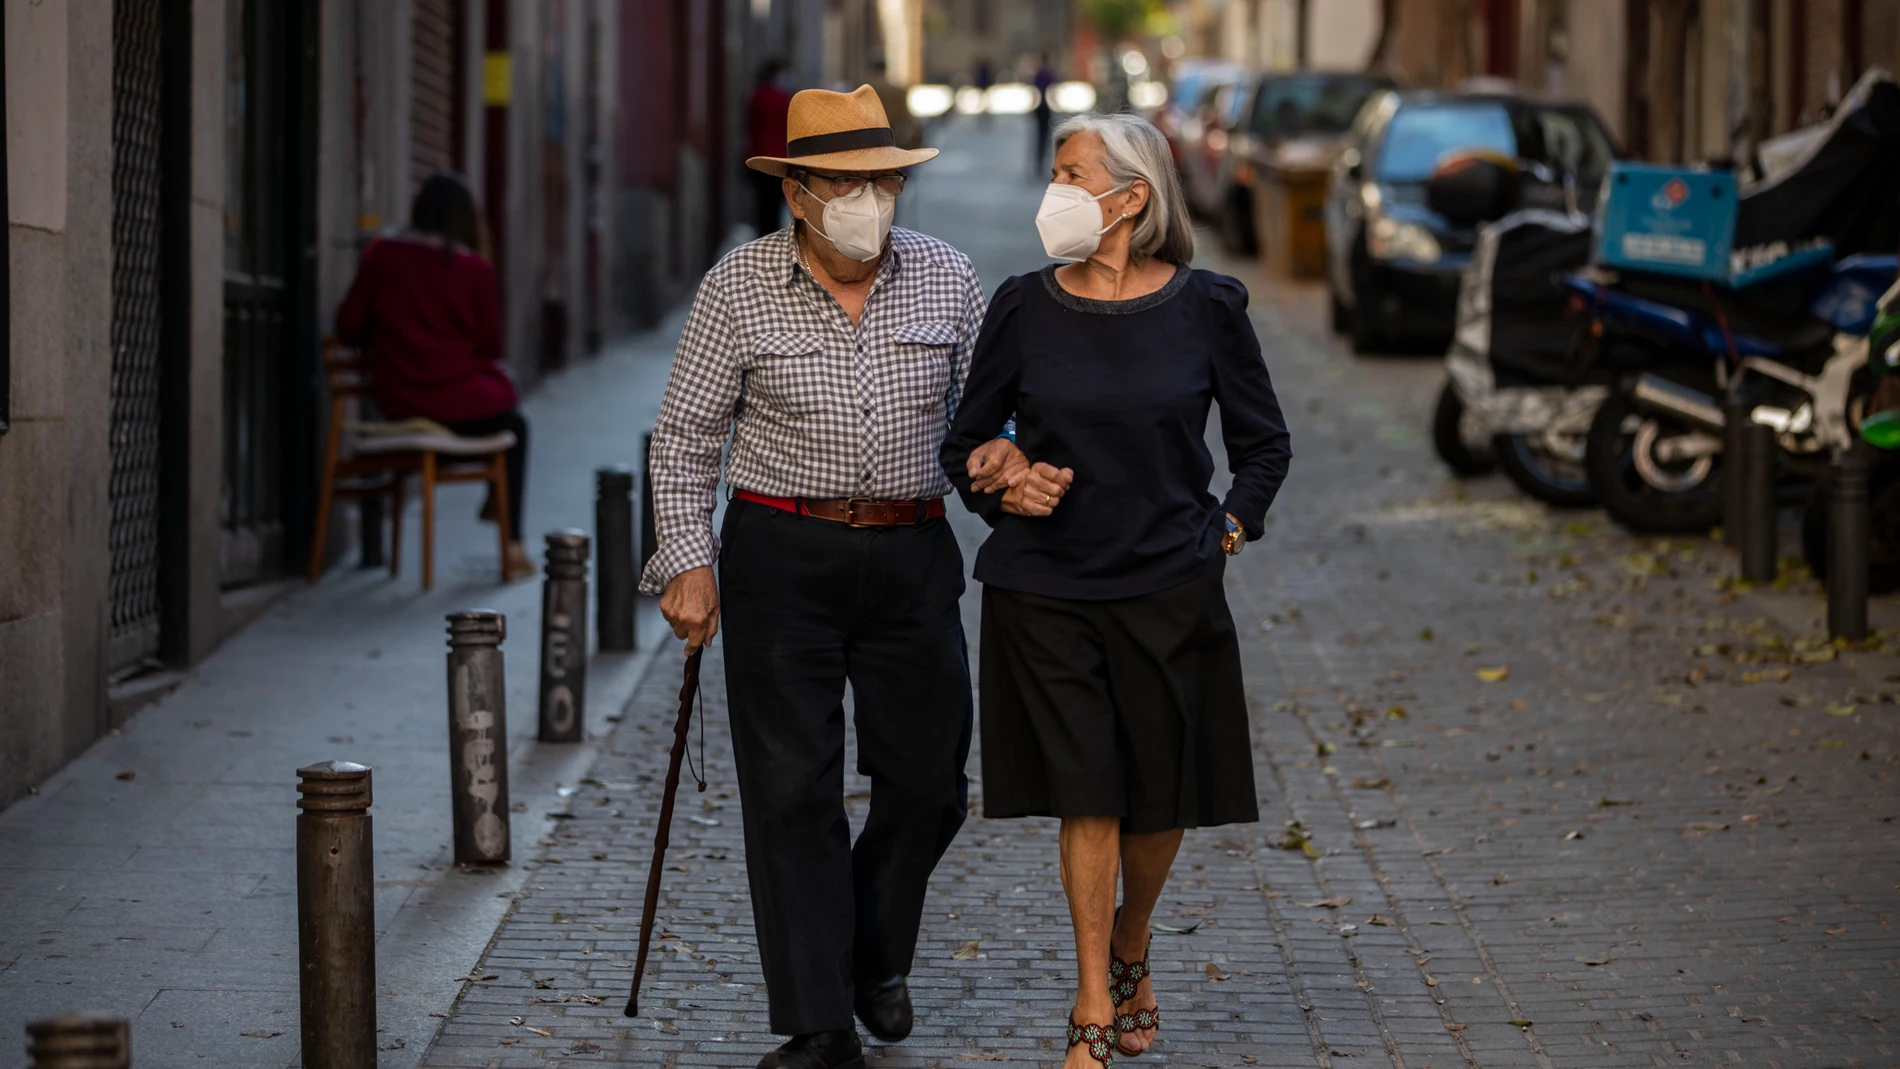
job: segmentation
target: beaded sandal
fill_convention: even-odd
[[[1146,949],[1143,958],[1130,965],[1111,952],[1110,977],[1110,996],[1118,1007],[1135,997],[1141,980],[1152,975]],[[1118,1014],[1115,1019],[1115,1030],[1121,1035],[1139,1032],[1156,1032],[1160,1025],[1160,1011],[1156,1008]],[[1138,1056],[1142,1051],[1125,1047],[1118,1038],[1116,1045],[1118,1052],[1127,1057]]]
[[[1113,1059],[1110,1037],[1115,1031],[1115,1025],[1077,1025],[1071,1015],[1068,1024],[1068,1047],[1087,1043],[1089,1056],[1102,1065],[1103,1069],[1112,1069]]]

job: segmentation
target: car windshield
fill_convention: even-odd
[[[1516,157],[1518,141],[1507,109],[1497,103],[1423,104],[1400,108],[1386,127],[1374,173],[1381,182],[1410,183],[1425,182],[1442,157],[1451,152],[1473,149],[1488,149]]]
[[[1263,82],[1255,99],[1253,119],[1253,132],[1265,139],[1311,135],[1333,135],[1348,132],[1363,103],[1383,84],[1374,78],[1279,78]]]
[[[1535,105],[1514,109],[1497,102],[1461,102],[1401,106],[1385,131],[1374,174],[1380,181],[1401,183],[1424,182],[1447,153],[1476,149],[1497,151],[1513,157],[1535,161],[1572,174],[1584,185],[1600,181],[1614,153],[1599,119],[1586,107],[1559,105]]]

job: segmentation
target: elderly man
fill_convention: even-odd
[[[762,1069],[861,1069],[853,1011],[874,1036],[893,1043],[909,1035],[913,1016],[905,978],[912,964],[928,878],[966,815],[972,695],[958,601],[964,589],[963,557],[943,513],[948,484],[937,457],[965,377],[986,304],[968,258],[936,239],[890,226],[907,169],[936,157],[936,149],[900,149],[873,87],[846,94],[807,89],[791,101],[786,157],[752,157],[747,166],[780,177],[794,225],[735,250],[706,275],[686,323],[651,446],[659,547],[641,582],[690,650],[707,644],[724,623],[725,670],[755,921],[774,1032],[794,1037],[760,1062]],[[845,683],[852,685],[861,770],[873,783],[869,814],[854,848],[843,803]],[[711,529],[723,447],[731,440],[723,477],[732,491],[719,537]]]

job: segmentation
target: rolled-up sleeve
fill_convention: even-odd
[[[641,592],[660,595],[675,576],[691,569],[716,563],[720,545],[712,527],[723,447],[729,435],[743,386],[739,347],[725,295],[714,277],[703,280],[681,334],[664,400],[653,433],[649,463],[653,485],[657,549],[642,575]]]

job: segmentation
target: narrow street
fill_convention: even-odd
[[[1229,595],[1243,635],[1263,822],[1191,832],[1158,916],[1153,958],[1165,1029],[1141,1065],[1402,1067],[1865,1066],[1894,1065],[1900,830],[1895,827],[1899,664],[1890,654],[1825,646],[1812,583],[1756,593],[1729,590],[1726,553],[1703,539],[1634,539],[1592,512],[1562,514],[1526,501],[1499,479],[1455,484],[1431,454],[1424,428],[1443,371],[1431,357],[1355,358],[1324,332],[1324,292],[1260,280],[1252,263],[1220,258],[1210,233],[1198,265],[1239,275],[1254,292],[1254,319],[1293,428],[1295,463],[1263,541],[1228,570]],[[716,646],[706,672],[706,794],[683,789],[642,1019],[621,1018],[678,685],[678,650],[663,652],[540,847],[516,853],[527,878],[422,1065],[549,1066],[577,1063],[749,1067],[770,1047],[751,925]],[[872,1065],[1059,1064],[1071,947],[1051,821],[986,822],[977,809],[936,876],[914,974],[919,1026],[905,1045],[871,1048]],[[1026,123],[952,121],[934,134],[945,153],[916,181],[899,222],[948,239],[972,255],[987,288],[1043,262],[1032,220],[1043,182],[1028,176]],[[967,557],[985,532],[958,511]],[[861,818],[867,786],[854,779],[846,805]],[[973,586],[965,622],[978,627]]]

